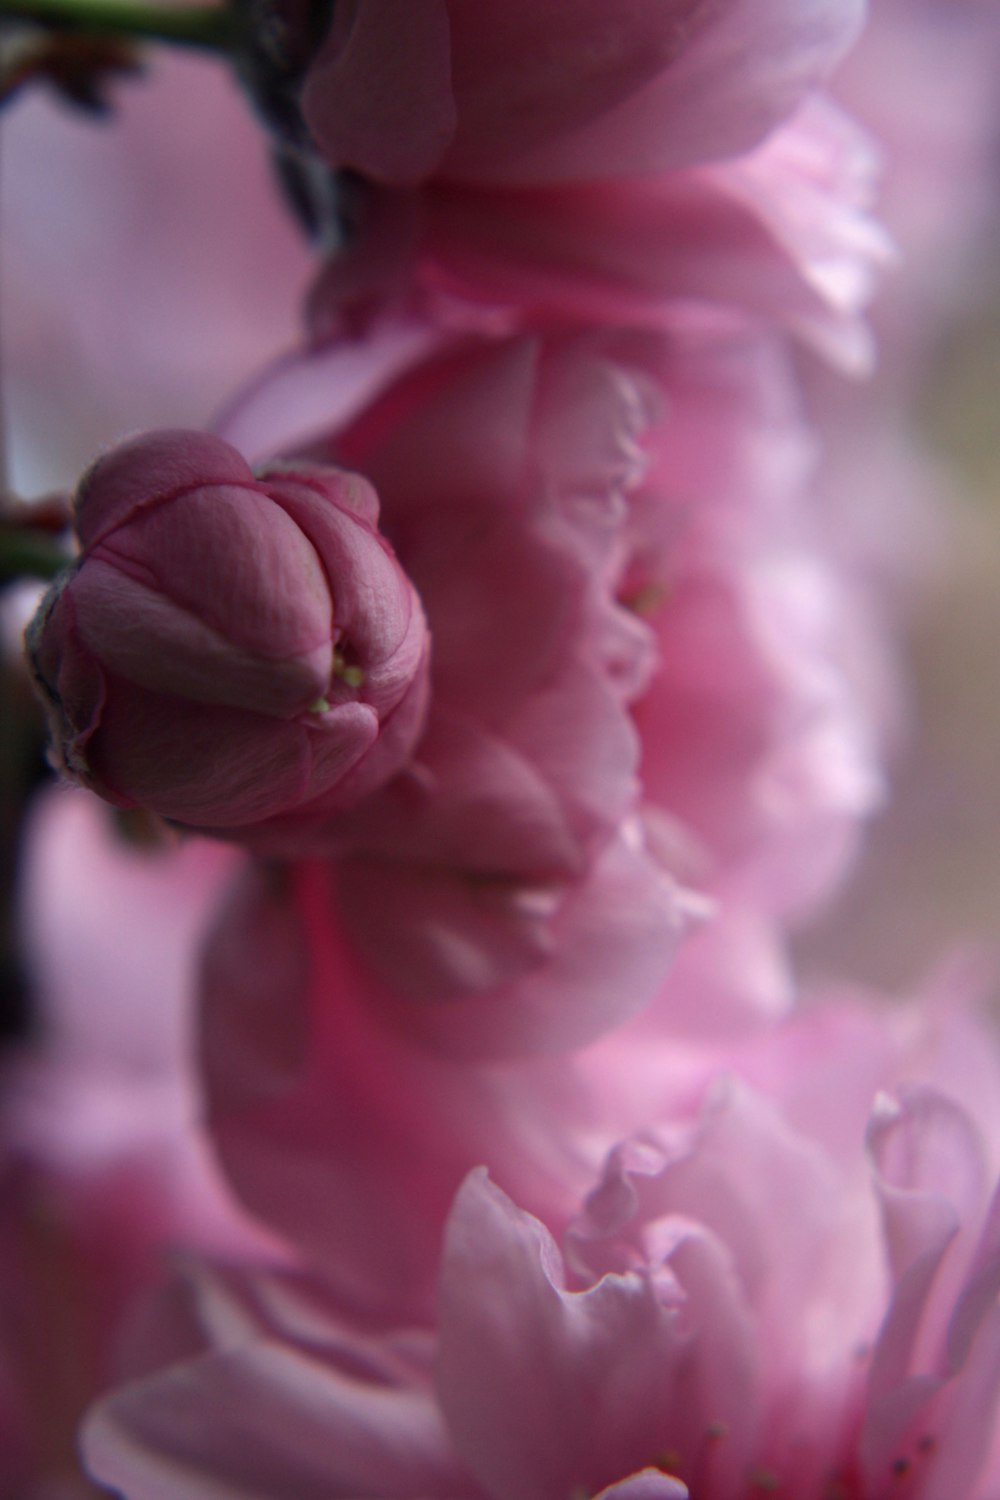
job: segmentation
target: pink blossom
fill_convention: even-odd
[[[905,1049],[907,1034],[846,1017],[828,1024],[791,1025],[783,1045],[768,1027],[726,1013],[726,990],[733,987],[746,1007],[748,986],[779,987],[784,954],[770,932],[732,919],[706,925],[697,952],[677,958],[679,986],[669,981],[642,1015],[570,1055],[458,1061],[410,1041],[392,1011],[379,1010],[343,926],[331,922],[329,898],[321,867],[312,867],[282,892],[262,873],[247,872],[208,948],[203,996],[202,1058],[211,1133],[229,1180],[245,1205],[321,1264],[347,1306],[381,1320],[426,1318],[431,1304],[441,1230],[451,1197],[467,1170],[483,1161],[525,1208],[565,1225],[614,1142],[642,1128],[659,1110],[681,1114],[693,1108],[709,1076],[733,1056],[765,1092],[776,1088],[836,1143],[860,1136],[872,1092],[907,1072],[893,1067],[893,1048]],[[712,1034],[697,1039],[685,1008],[723,1012]],[[821,1092],[818,1058],[829,1050],[834,1081]],[[968,1056],[940,1075],[948,1088],[959,1087]],[[816,1040],[812,1075],[804,1065],[812,1037]],[[945,1048],[932,1030],[927,1048]]]
[[[874,145],[832,102],[815,95],[762,144],[739,158],[637,178],[502,189],[435,181],[415,192],[355,183],[345,192],[352,237],[326,265],[311,299],[313,321],[321,328],[362,325],[393,300],[425,308],[452,323],[502,316],[510,323],[671,327],[679,304],[710,305],[715,313],[786,326],[841,365],[856,370],[871,361],[870,339],[861,318],[877,269],[892,253],[884,233],[869,215],[876,164]]]
[[[521,338],[456,345],[385,388],[324,450],[368,475],[383,496],[383,525],[424,603],[434,642],[431,713],[411,764],[382,791],[317,831],[316,848],[335,848],[342,919],[368,962],[374,1004],[385,992],[405,1024],[458,1051],[509,1051],[586,1039],[644,1003],[662,982],[687,909],[672,872],[650,849],[639,810],[638,741],[629,708],[655,666],[654,638],[648,624],[618,598],[630,496],[647,462],[640,439],[651,421],[649,381],[586,340],[548,345]]]
[[[740,932],[757,955],[774,949],[779,921],[812,905],[840,876],[879,788],[874,746],[840,648],[841,588],[798,518],[811,458],[781,354],[748,333],[688,331],[682,321],[671,336],[610,333],[442,340],[438,357],[415,361],[404,339],[404,366],[312,448],[369,476],[382,497],[382,524],[423,601],[435,642],[429,724],[408,768],[357,808],[316,829],[316,848],[337,853],[326,906],[363,962],[357,976],[380,1011],[438,1046],[469,1055],[582,1043],[637,1010],[663,985],[680,922],[714,911],[679,894],[678,883],[706,890],[718,905],[715,931]],[[711,937],[692,958],[688,981],[674,986],[677,1021],[774,1008],[782,987],[770,958],[739,967]],[[251,395],[236,424],[278,436],[289,368]],[[327,382],[336,401],[336,362],[307,360],[289,388],[318,416]],[[710,1006],[685,998],[725,990]]]
[[[349,167],[378,181],[407,185],[436,175],[454,181],[549,182],[607,178],[675,169],[740,153],[756,145],[835,63],[856,35],[863,8],[856,0],[812,0],[806,4],[772,0],[728,0],[720,5],[701,0],[633,0],[610,11],[598,0],[577,0],[544,13],[522,0],[485,11],[471,0],[358,0],[335,13],[329,33],[308,70],[301,99],[305,120],[324,155],[335,167]]]
[[[802,1499],[985,1498],[997,1480],[993,1427],[1000,1385],[994,1131],[998,1079],[995,1047],[975,1024],[946,1009],[890,1017],[835,1003],[777,1031],[684,1101],[663,1093],[640,1127],[611,1147],[574,1210],[554,1206],[540,1218],[526,1212],[480,1168],[459,1189],[443,1241],[439,1313],[433,1330],[379,1332],[344,1317],[323,1279],[333,1264],[296,1278],[200,1268],[161,1325],[142,1370],[92,1414],[84,1439],[91,1472],[136,1500],[169,1500],[197,1480],[238,1497],[386,1494],[498,1500],[560,1500],[573,1493],[739,1500],[762,1489],[787,1490]]]
[[[307,466],[265,471],[257,479],[236,451],[215,437],[166,432],[135,440],[100,459],[81,482],[76,523],[84,550],[75,570],[52,586],[29,633],[32,666],[50,712],[56,756],[66,773],[122,806],[141,805],[189,826],[249,839],[280,837],[285,825],[357,799],[398,770],[422,728],[428,643],[416,594],[376,529],[377,501],[369,485],[356,476]]]
[[[2,1134],[5,1151],[59,1184],[58,1195],[75,1217],[115,1222],[117,1243],[147,1249],[158,1239],[183,1236],[209,1243],[226,1243],[227,1201],[198,1123],[199,1093],[193,1067],[194,995],[200,944],[238,856],[201,840],[142,848],[115,829],[110,810],[86,793],[60,788],[39,799],[26,826],[19,908],[20,943],[30,970],[38,1036],[7,1053],[4,1064]]]
[[[554,1130],[558,1121],[586,1119],[596,1089],[602,1099],[611,1085],[616,1032],[580,1055],[580,1062],[546,1054],[506,1061],[452,1056],[456,1049],[444,1028],[472,1029],[463,1015],[469,999],[442,1008],[441,1032],[432,1049],[413,1035],[397,1003],[378,990],[350,941],[350,929],[332,905],[328,872],[319,864],[298,868],[293,882],[277,886],[264,872],[249,868],[233,891],[207,947],[202,989],[201,1059],[210,1132],[228,1179],[246,1206],[274,1229],[322,1259],[350,1305],[382,1318],[426,1317],[432,1302],[441,1229],[453,1194],[467,1170],[481,1160],[501,1161],[533,1206],[565,1202],[594,1162],[575,1163],[578,1147]],[[473,1025],[496,1009],[492,1050],[511,1051],[505,1033],[523,1026],[526,1000],[516,988],[473,1008]],[[549,1022],[557,1036],[579,1027],[576,1010],[588,1002],[589,975],[582,973],[575,994],[554,988],[563,1012]],[[675,1061],[661,1070],[660,1087],[685,1087],[690,1077],[689,1048],[678,1040]],[[599,911],[591,924],[604,933]]]
[[[30,969],[35,1030],[27,1041],[5,1049],[0,1078],[0,1468],[11,1500],[53,1500],[92,1493],[78,1476],[74,1435],[83,1409],[112,1378],[118,1342],[140,1298],[164,1273],[163,1249],[183,1243],[210,1252],[273,1260],[273,1244],[240,1211],[217,1168],[203,1127],[192,1043],[195,955],[207,920],[237,855],[203,840],[141,846],[114,829],[111,811],[88,794],[62,788],[39,799],[27,824],[18,916],[21,945]]]

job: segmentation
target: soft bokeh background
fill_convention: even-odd
[[[295,342],[310,252],[275,190],[263,135],[221,61],[162,50],[147,53],[147,74],[115,85],[116,114],[99,121],[57,105],[44,91],[17,98],[4,115],[0,202],[5,237],[0,272],[5,400],[13,485],[27,495],[72,484],[100,448],[143,427],[203,426],[248,373]]]
[[[991,959],[1000,960],[1000,422],[1000,272],[983,264],[979,296],[942,339],[920,395],[921,430],[931,456],[949,465],[948,511],[937,538],[935,563],[926,576],[904,637],[910,680],[909,724],[895,759],[889,803],[873,825],[862,861],[848,888],[822,923],[803,938],[799,951],[808,970],[870,980],[894,989],[908,987],[955,945],[977,945]]]

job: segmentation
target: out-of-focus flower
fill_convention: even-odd
[[[274,1246],[242,1213],[217,1168],[203,1124],[192,1037],[197,947],[236,854],[213,842],[166,840],[147,847],[124,838],[110,809],[88,794],[61,788],[38,800],[26,826],[18,927],[31,974],[35,1024],[28,1040],[6,1050],[0,1070],[0,1472],[11,1500],[92,1496],[77,1473],[75,1430],[85,1405],[112,1381],[118,1341],[140,1298],[165,1272],[164,1249],[183,1244],[211,1252],[273,1261]]]
[[[378,1332],[345,1318],[319,1264],[314,1278],[196,1269],[186,1299],[172,1301],[137,1378],[96,1408],[84,1438],[91,1472],[135,1500],[172,1500],[198,1479],[246,1500],[278,1494],[297,1500],[320,1494],[423,1494],[467,1500],[559,1500],[576,1493],[729,1500],[783,1489],[805,1500],[889,1498],[979,1500],[994,1491],[998,1462],[993,1430],[1000,1385],[996,1179],[997,1050],[977,1025],[949,1010],[879,1016],[842,1002],[819,1009],[772,1035],[684,1101],[656,1091],[638,1056],[635,1080],[647,1118],[610,1148],[575,1210],[555,1201],[540,1219],[525,1212],[480,1170],[459,1190],[444,1239],[439,1314],[434,1332]],[[599,1112],[577,1129],[585,1155],[595,1152]],[[619,1056],[615,1077],[619,1093],[631,1087]],[[551,1150],[558,1126],[536,1148]]]
[[[116,826],[117,815],[89,794],[60,787],[37,801],[26,825],[18,917],[21,943],[32,977],[36,1024],[33,1034],[4,1057],[2,1139],[8,1154],[47,1174],[75,1216],[114,1219],[119,1243],[146,1246],[173,1235],[224,1243],[226,1218],[224,1197],[201,1131],[199,1088],[194,1071],[194,998],[200,945],[238,854],[202,840],[131,843]]]
[[[801,507],[811,458],[780,352],[748,333],[688,331],[682,320],[671,336],[610,333],[458,339],[389,380],[314,446],[314,451],[368,475],[380,493],[385,532],[421,594],[435,641],[429,723],[409,765],[379,792],[317,833],[316,849],[336,848],[329,908],[364,962],[355,982],[368,985],[374,1005],[441,1047],[483,1054],[579,1044],[638,1010],[662,984],[685,906],[673,882],[698,885],[720,904],[722,928],[758,926],[758,953],[791,912],[806,908],[838,879],[879,788],[873,746],[840,651],[839,582],[811,546]],[[755,1010],[760,965],[726,963],[709,938],[687,984],[677,983],[677,1017]],[[277,435],[289,369],[252,393],[237,427]],[[305,364],[308,409],[318,412],[330,366]],[[707,967],[730,1002],[706,1005]]]
[[[448,324],[505,321],[508,326],[571,323],[596,326],[671,327],[681,305],[701,308],[718,322],[725,318],[785,326],[843,367],[856,370],[870,363],[870,339],[862,319],[877,269],[892,255],[885,234],[870,215],[877,159],[871,140],[828,100],[815,95],[755,150],[733,159],[637,178],[492,189],[442,181],[409,191],[358,182],[344,187],[347,242],[328,262],[311,297],[312,322],[321,330],[363,327],[393,302],[428,310]]]
[[[75,569],[52,586],[29,632],[33,668],[49,709],[57,760],[69,775],[121,806],[139,805],[184,824],[238,839],[280,840],[286,827],[349,804],[395,773],[413,748],[424,718],[428,643],[420,601],[376,527],[378,504],[370,485],[353,474],[307,466],[253,473],[238,453],[216,437],[176,432],[141,437],[101,458],[82,481],[77,501],[77,526],[84,552]]]
[[[581,1188],[576,1145],[553,1131],[555,1121],[584,1121],[594,1091],[613,1085],[614,1032],[602,1041],[595,1065],[547,1055],[500,1062],[449,1056],[448,1017],[464,1032],[468,997],[446,1009],[435,1049],[406,1035],[395,1010],[388,1013],[350,941],[350,929],[331,899],[328,871],[315,864],[296,869],[293,882],[278,882],[266,871],[249,868],[232,892],[206,951],[201,1000],[201,1061],[210,1134],[228,1179],[246,1207],[279,1233],[328,1264],[338,1289],[359,1314],[405,1319],[426,1318],[431,1309],[441,1229],[454,1191],[469,1167],[488,1159],[539,1209]],[[588,976],[581,972],[578,994],[554,991],[562,1011],[549,1021],[556,1035],[580,1029],[577,1009],[588,1002]],[[517,988],[494,997],[499,1040],[521,1022]],[[688,1078],[688,1048],[680,1040],[659,1081]],[[613,953],[600,910],[590,916]],[[596,940],[585,933],[580,948],[588,956]],[[623,964],[624,980],[636,980]]]
[[[984,294],[983,264],[991,246],[990,217],[995,211],[994,168],[1000,128],[994,83],[999,34],[985,7],[937,4],[937,0],[878,0],[862,38],[837,76],[837,96],[877,139],[883,163],[879,188],[879,215],[902,252],[880,289],[871,317],[878,348],[878,366],[865,384],[843,382],[818,365],[803,366],[804,388],[811,418],[821,433],[827,455],[820,481],[828,512],[830,545],[850,549],[879,574],[879,592],[886,602],[911,601],[916,583],[940,576],[949,554],[948,529],[955,523],[956,477],[942,472],[942,459],[920,430],[926,383],[941,355],[942,340],[957,320],[971,315]],[[950,59],[949,69],[939,67],[942,55]]]
[[[435,176],[453,181],[518,183],[596,180],[675,169],[752,149],[836,62],[856,35],[863,13],[862,0],[724,0],[634,0],[611,11],[599,0],[577,0],[544,13],[524,0],[485,10],[473,0],[361,0],[336,10],[328,33],[306,75],[301,97],[305,121],[328,162],[385,183],[410,184]]]

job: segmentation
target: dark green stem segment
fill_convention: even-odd
[[[229,5],[172,6],[164,4],[144,4],[131,0],[0,0],[0,22],[11,20],[68,32],[143,38],[218,52],[228,52],[234,49],[237,31],[236,17]]]
[[[0,583],[26,578],[48,581],[53,579],[74,560],[64,547],[32,528],[0,527]]]

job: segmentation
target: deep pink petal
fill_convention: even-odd
[[[368,175],[403,181],[417,180],[435,171],[454,131],[455,108],[451,93],[448,7],[445,0],[357,0],[353,5],[339,8],[328,36],[308,75],[303,96],[304,115],[318,143],[337,167],[352,167]]]
[[[247,462],[231,446],[213,434],[166,430],[151,436],[147,434],[121,445],[99,459],[83,477],[77,499],[76,526],[84,546],[94,546],[111,531],[134,518],[137,511],[150,508],[197,485],[242,485],[253,479]]]

